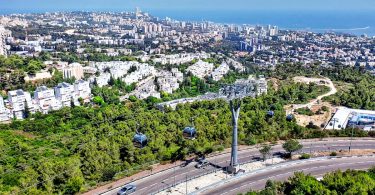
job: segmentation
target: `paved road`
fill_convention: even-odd
[[[186,177],[193,177],[203,173],[211,171],[215,169],[212,165],[204,169],[198,169],[194,168],[195,162],[193,162],[184,167],[179,167],[162,172],[145,178],[137,181],[133,182],[137,187],[137,194],[151,194],[156,192],[161,189],[178,182],[185,181]],[[319,151],[348,150],[349,144],[349,140],[347,139],[337,138],[339,139],[332,139],[320,141],[316,140],[305,140],[300,142],[304,145],[304,147],[301,152],[310,153],[310,152]],[[252,148],[244,150],[238,152],[239,163],[245,163],[260,157],[259,152],[257,148]],[[352,149],[375,149],[375,139],[366,138],[368,139],[360,139],[352,141]],[[227,153],[213,157],[209,158],[208,157],[208,161],[218,166],[224,167],[228,165],[230,157],[230,153]],[[272,147],[273,154],[276,154],[280,152],[284,152],[281,145],[276,145]],[[112,190],[105,193],[107,195],[112,194],[116,194],[118,188]]]
[[[282,163],[286,165],[277,165],[274,167],[269,167],[258,171],[253,173],[249,173],[245,175],[240,176],[230,181],[212,186],[208,189],[195,194],[210,195],[208,194],[223,195],[227,195],[242,193],[249,191],[249,189],[255,190],[259,190],[264,188],[265,184],[269,179],[273,180],[282,181],[286,180],[296,172],[299,171],[303,171],[304,173],[308,173],[318,178],[322,177],[325,173],[330,172],[335,170],[358,169],[360,170],[367,169],[375,165],[375,156],[365,156],[361,157],[347,157],[327,159],[311,159],[303,162],[290,163]]]

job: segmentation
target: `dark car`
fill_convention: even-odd
[[[195,167],[200,169],[201,168],[209,165],[210,163],[208,161],[204,160],[200,160],[195,166]]]
[[[117,195],[126,195],[132,193],[136,191],[136,186],[134,185],[127,185],[125,186],[118,191]]]

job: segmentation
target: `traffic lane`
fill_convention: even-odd
[[[158,191],[157,186],[167,186],[161,182],[176,175],[176,182],[182,181],[178,178],[184,178],[181,180],[186,180],[185,175],[189,173],[189,178],[203,173],[207,171],[198,170],[194,166],[197,162],[193,162],[185,167],[178,167],[174,169],[170,169],[166,171],[159,173],[153,175],[140,180],[134,182],[137,186],[137,190],[146,188],[151,189]],[[317,141],[304,141],[306,140],[300,142],[304,145],[304,148],[301,152],[310,153],[310,147],[312,152],[319,151],[325,151],[334,149],[337,150],[343,150],[348,149],[349,143],[350,140],[335,140],[331,141],[327,140]],[[248,162],[257,158],[260,158],[259,148],[252,148],[252,149],[239,150],[239,157],[238,162],[243,163]],[[352,140],[352,149],[375,149],[375,139],[373,140]],[[224,154],[208,158],[211,163],[224,167],[228,165],[229,161],[230,153],[226,153]],[[275,154],[282,152],[284,152],[282,145],[276,145],[272,147],[272,152]],[[107,194],[117,194],[117,189],[114,189]]]
[[[185,170],[184,172],[174,170],[172,171],[160,181],[161,177],[157,178],[159,180],[151,179],[151,183],[149,183],[143,182],[139,184],[138,191],[141,194],[148,194],[157,191],[166,187],[170,187],[173,184],[180,183],[186,180],[186,176],[191,177],[209,172],[215,169],[214,167],[207,167],[203,169],[196,169],[196,168],[192,166],[189,170]],[[240,158],[239,159],[239,163],[249,162],[249,161],[254,159],[255,158],[260,158],[260,156],[245,156]],[[221,162],[216,164],[217,165],[223,167],[228,166],[227,162]]]
[[[139,194],[151,194],[156,192],[167,187],[169,188],[170,187],[175,184],[181,183],[186,181],[186,179],[195,176],[209,172],[213,171],[216,169],[214,167],[210,166],[208,166],[208,167],[200,169],[195,169],[183,175],[176,175],[172,177],[163,180],[159,180],[153,184],[153,186],[146,187],[136,191]]]
[[[246,192],[250,190],[250,189],[257,190],[263,189],[267,180],[285,181],[297,171],[302,171],[306,173],[310,173],[313,175],[317,175],[319,176],[325,173],[340,169],[342,170],[351,169],[364,169],[369,168],[375,164],[375,157],[357,157],[353,158],[339,158],[316,161],[309,162],[281,167],[270,169],[241,178],[232,182],[230,182],[206,191],[200,194],[236,194]]]
[[[319,167],[307,168],[303,170],[297,170],[303,172],[306,174],[310,174],[316,178],[324,176],[327,173],[332,172],[337,170],[341,170],[344,171],[348,169],[363,170],[370,168],[375,164],[375,161],[372,161],[368,162],[355,162],[351,163],[335,164],[328,165],[323,168],[324,167]],[[284,181],[294,175],[294,173],[289,172],[287,173],[281,174],[267,179],[262,183],[258,183],[258,185],[255,184],[250,188],[256,190],[260,190],[264,188],[265,186],[265,182],[269,179],[271,179],[275,181]],[[246,188],[242,190],[239,191],[246,192]]]

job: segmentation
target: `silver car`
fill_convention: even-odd
[[[136,186],[134,185],[126,185],[117,192],[117,195],[125,195],[130,194],[136,191]]]
[[[209,165],[210,163],[206,160],[201,160],[194,166],[199,169]]]

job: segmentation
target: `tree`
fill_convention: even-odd
[[[305,194],[309,195],[322,194],[330,194],[330,192],[327,188],[326,186],[325,186],[314,177],[310,175],[305,175],[304,173],[300,172],[296,172],[293,177],[289,178],[289,181],[286,185],[284,193],[287,194]]]
[[[101,106],[104,105],[105,102],[104,102],[103,98],[99,96],[96,96],[93,98],[93,102],[96,104]]]
[[[271,146],[269,145],[263,145],[261,149],[258,151],[262,154],[263,160],[264,162],[269,154],[270,156],[271,150]]]
[[[25,99],[25,103],[24,107],[25,105],[24,116],[25,118],[29,118],[30,116],[30,112],[29,105],[28,105],[26,100]]]
[[[73,98],[71,98],[70,105],[72,109],[73,107],[74,109],[75,105]]]
[[[84,102],[83,98],[79,97],[78,100],[81,106],[83,106]]]
[[[302,149],[303,145],[302,145],[297,141],[299,140],[289,139],[291,140],[287,140],[282,146],[284,150],[288,152],[290,157],[292,157],[292,153],[301,149]]]

